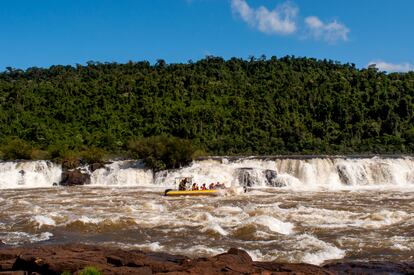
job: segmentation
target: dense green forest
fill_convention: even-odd
[[[236,58],[228,60],[218,57],[209,56],[201,60],[184,64],[167,64],[163,59],[152,65],[148,62],[130,62],[126,64],[89,62],[84,66],[52,66],[48,68],[31,68],[24,70],[9,68],[0,74],[0,158],[73,158],[82,157],[91,162],[108,155],[116,156],[153,157],[153,163],[157,159],[170,158],[170,166],[174,166],[179,158],[188,159],[190,154],[235,155],[309,154],[360,153],[414,153],[414,72],[386,74],[374,68],[359,69],[353,64],[343,64],[329,60],[290,57],[252,58],[247,60]],[[150,146],[153,151],[143,149]]]

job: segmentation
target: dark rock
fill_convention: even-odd
[[[98,169],[105,168],[105,164],[103,163],[94,163],[89,165],[89,169],[92,173],[93,172]]]
[[[189,257],[178,255],[173,255],[166,253],[161,252],[157,252],[155,253],[147,253],[147,256],[151,258],[153,260],[163,262],[169,262],[181,264],[190,258],[187,258]]]
[[[113,271],[113,274],[117,274],[122,275],[126,274],[143,275],[152,275],[153,273],[150,267],[146,266],[144,267],[133,268],[129,267],[120,267]]]
[[[13,265],[12,269],[15,270],[23,270],[27,271],[31,273],[33,272],[37,272],[41,274],[58,274],[60,273],[50,272],[49,267],[49,266],[42,258],[38,258],[30,256],[21,256],[19,255]]]
[[[62,179],[60,183],[59,184],[63,186],[64,186],[85,185],[90,184],[90,175],[86,173],[84,173],[80,170],[78,169],[74,169],[76,170],[66,171],[62,173]]]
[[[110,264],[118,267],[123,265],[123,263],[122,259],[116,256],[108,256],[107,259],[107,263],[109,263]]]
[[[263,173],[266,179],[266,182],[268,186],[277,187],[284,187],[286,186],[284,183],[277,181],[277,171],[273,170],[272,170],[266,169],[268,170],[264,170]]]
[[[336,167],[338,175],[343,185],[350,185],[353,183],[351,178],[349,176],[349,172],[347,171],[347,167],[344,165],[337,165],[337,167]],[[359,180],[363,182],[366,182],[367,180],[367,174],[365,173],[360,173],[362,174],[358,174]]]
[[[408,263],[382,262],[373,261],[369,262],[363,262],[333,263],[327,264],[323,267],[329,270],[338,274],[381,274],[379,275],[392,274],[396,275],[403,274],[414,274],[414,262]]]
[[[197,264],[193,269],[196,273],[200,272],[206,274],[216,274],[222,272],[228,273],[229,274],[234,273],[251,274],[258,271],[253,265],[253,262],[251,258],[248,253],[242,250],[234,248],[231,248],[228,252],[215,256],[211,258],[204,259],[198,259]],[[204,272],[201,272],[200,268],[202,268]]]
[[[280,274],[324,274],[328,275],[339,274],[414,274],[414,263],[368,262],[346,263],[331,263],[321,267],[308,264],[296,264],[269,262],[257,262],[252,260],[248,253],[240,249],[232,248],[227,252],[216,256],[193,259],[183,256],[173,255],[165,253],[153,252],[148,253],[137,250],[125,250],[105,247],[75,244],[68,245],[45,245],[33,247],[0,247],[0,274],[36,274],[61,274],[64,270],[76,275],[87,266],[94,266],[104,274],[200,274]]]
[[[238,179],[240,185],[246,187],[250,187],[254,186],[257,181],[257,180],[253,174],[252,173],[254,172],[252,168],[240,168],[236,170],[236,171]]]
[[[238,168],[236,171],[238,180],[240,185],[246,187],[251,187],[259,183],[261,176],[259,177],[257,173],[259,172],[262,173],[266,183],[266,185],[274,187],[283,187],[286,185],[282,183],[277,181],[277,171],[268,169],[260,171],[258,171],[252,168]]]
[[[326,269],[314,265],[301,263],[297,264],[284,263],[268,262],[254,262],[254,266],[263,270],[271,270],[273,274],[296,274],[323,275],[321,274],[330,275],[335,275],[336,273]]]
[[[14,259],[2,260],[0,260],[0,271],[5,270],[13,270],[13,266],[15,262],[16,258],[12,258]]]
[[[0,271],[11,270],[14,264],[17,257],[17,256],[16,252],[7,250],[3,252],[0,249]]]
[[[351,184],[350,181],[349,177],[347,175],[346,171],[344,171],[345,169],[346,168],[342,166],[338,166],[336,167],[338,175],[342,184],[347,185]]]
[[[249,263],[249,264],[253,262],[253,261],[249,254],[245,251],[240,249],[234,248],[230,248],[227,253],[228,254],[232,255],[236,255],[241,263]]]

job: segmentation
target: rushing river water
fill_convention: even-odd
[[[232,247],[243,248],[255,259],[321,264],[325,261],[336,259],[381,260],[414,260],[414,191],[412,159],[382,160],[350,160],[348,164],[340,160],[318,161],[294,161],[290,164],[261,162],[259,168],[252,164],[252,160],[236,164],[219,162],[195,163],[190,167],[164,174],[154,175],[137,167],[125,166],[122,172],[119,164],[111,164],[108,169],[92,173],[92,185],[75,187],[34,187],[52,183],[60,176],[54,165],[43,162],[20,164],[3,163],[0,173],[2,186],[0,193],[0,240],[6,244],[17,245],[32,243],[65,243],[78,242],[165,252],[195,256],[203,256],[221,253]],[[215,197],[167,197],[160,195],[175,176],[191,174],[200,182],[205,178],[225,181],[232,174],[237,184],[250,185],[249,192]],[[142,184],[122,184],[133,177]]]

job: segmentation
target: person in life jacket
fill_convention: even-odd
[[[201,189],[202,190],[207,190],[206,185],[207,184],[203,183]]]
[[[195,183],[193,183],[192,187],[192,191],[196,191],[199,190],[198,185]]]
[[[209,186],[209,190],[211,190],[215,189],[215,184],[213,183],[212,182]]]

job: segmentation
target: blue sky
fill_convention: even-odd
[[[9,66],[16,68],[45,67],[56,64],[84,64],[89,60],[105,62],[121,62],[147,60],[151,62],[161,59],[171,62],[184,62],[201,59],[207,55],[221,56],[225,58],[257,56],[263,55],[279,57],[289,55],[324,58],[353,63],[362,68],[373,62],[382,70],[393,71],[414,70],[414,15],[414,1],[407,0],[196,0],[15,0],[0,2],[0,71]]]

